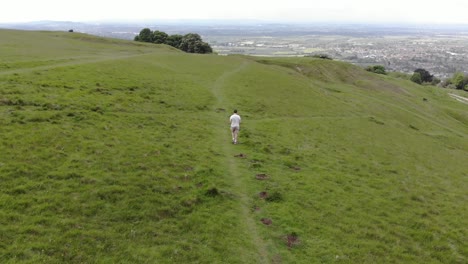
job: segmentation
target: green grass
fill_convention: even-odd
[[[186,54],[164,46],[123,41],[65,32],[32,32],[0,30],[0,151],[0,262],[6,263],[465,263],[468,258],[467,231],[468,107],[450,98],[447,90],[414,84],[407,80],[372,74],[350,64],[311,58],[260,58]],[[233,108],[238,109],[243,119],[239,145],[231,145],[227,120]],[[255,179],[261,173],[269,175],[266,180]],[[297,236],[297,241],[288,241],[287,235]],[[271,226],[260,221],[265,218],[271,219]],[[268,194],[264,200],[259,195],[260,191]]]

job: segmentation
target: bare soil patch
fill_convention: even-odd
[[[256,179],[259,180],[265,180],[269,178],[269,176],[265,174],[256,174]]]
[[[291,233],[293,234],[288,234],[285,239],[286,239],[287,244],[288,248],[292,248],[295,245],[299,244],[299,240],[297,234]]]
[[[263,191],[259,193],[259,197],[262,199],[264,199],[268,197],[268,193],[265,191]]]
[[[272,220],[268,218],[262,218],[261,221],[263,224],[268,226],[272,224]]]

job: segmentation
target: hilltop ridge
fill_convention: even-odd
[[[417,85],[409,81],[371,73],[348,63],[311,58],[279,58],[186,54],[167,46],[104,38],[74,33],[0,30],[0,134],[0,234],[0,261],[8,263],[66,262],[233,263],[389,263],[465,263],[468,257],[466,238],[467,234],[468,106],[448,95],[457,91]],[[227,119],[233,109],[238,109],[242,118],[239,145],[232,145]]]

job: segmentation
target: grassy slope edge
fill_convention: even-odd
[[[0,209],[0,261],[8,263],[68,262],[219,263],[411,263],[420,262],[464,263],[467,259],[467,156],[468,108],[448,96],[445,90],[417,86],[406,81],[371,74],[349,64],[309,58],[288,58],[278,59],[184,54],[168,47],[94,37],[82,34],[54,32],[25,32],[0,30],[0,50],[4,59],[0,64]],[[243,118],[240,145],[230,145],[227,117],[233,108],[238,108]],[[255,179],[255,174],[268,174],[268,179],[262,181]],[[271,225],[264,225],[261,219],[271,219]]]

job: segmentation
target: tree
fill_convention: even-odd
[[[422,84],[422,80],[421,75],[419,72],[414,72],[414,74],[412,75],[410,80],[418,84]]]
[[[166,44],[167,44],[173,47],[178,48],[179,48],[180,45],[182,41],[183,36],[178,34],[173,34],[175,35],[170,35],[166,40]]]
[[[152,42],[156,44],[166,44],[167,38],[168,38],[168,34],[164,32],[160,31],[154,31],[152,35]]]
[[[466,91],[468,91],[468,75],[465,75],[463,81],[464,88],[462,88]]]
[[[145,42],[153,42],[153,33],[149,28],[146,28],[142,29],[137,37],[134,38],[137,39],[138,37],[138,41]]]
[[[204,51],[201,53],[213,53],[213,51],[211,47],[208,43],[204,42],[202,44],[202,49],[200,50]]]
[[[451,83],[455,85],[456,89],[463,89],[465,85],[464,82],[464,74],[460,72],[455,73],[454,76],[453,75]]]
[[[374,73],[386,75],[387,74],[386,71],[385,67],[381,65],[375,65],[373,66],[368,66],[366,69],[366,71],[372,72]]]
[[[421,68],[419,68],[414,71],[415,73],[419,73],[421,77],[422,82],[424,82],[431,83],[433,80],[433,75],[430,74],[429,71],[426,70]]]
[[[179,48],[180,49],[186,52],[193,53],[194,53],[196,43],[199,42],[201,42],[201,37],[197,34],[191,33],[187,33],[189,34],[184,35],[181,41]]]
[[[203,54],[208,53],[212,53],[212,49],[208,43],[201,41],[197,41],[194,43],[193,52],[195,53],[199,53]]]
[[[191,53],[210,53],[212,52],[212,48],[210,47],[208,43],[203,42],[201,38],[198,34],[192,33],[188,33],[182,37],[180,44],[178,48],[186,52]]]

